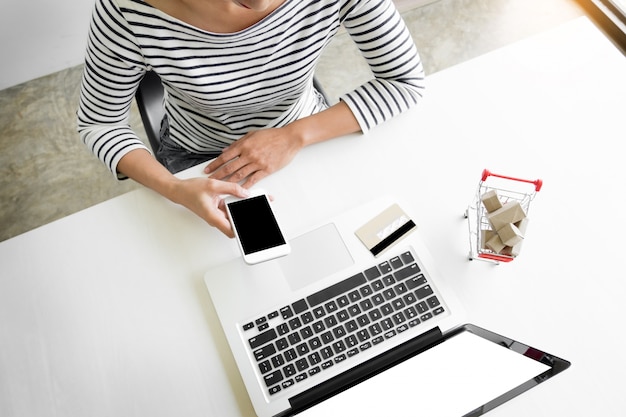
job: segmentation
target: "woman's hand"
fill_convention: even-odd
[[[234,237],[234,233],[227,215],[222,195],[233,195],[239,197],[248,197],[249,193],[246,189],[235,183],[223,181],[211,178],[190,178],[192,179],[181,180],[173,190],[171,200],[184,206],[229,237]]]
[[[234,233],[229,222],[222,197],[224,195],[232,195],[243,198],[249,196],[249,192],[236,183],[223,181],[211,178],[203,178],[181,179],[177,178],[168,171],[146,150],[138,149],[130,152],[121,159],[118,165],[118,170],[143,185],[156,191],[170,200],[187,208],[211,225],[217,228],[228,237],[234,237]]]
[[[288,127],[274,128],[250,132],[223,150],[220,156],[207,165],[204,172],[211,175],[211,178],[230,181],[236,183],[243,181],[242,186],[248,189],[263,178],[281,169],[289,163],[303,146],[302,141],[290,131]]]
[[[238,183],[243,181],[242,185],[247,188],[251,187],[261,179],[277,171],[287,165],[303,147],[340,136],[359,131],[360,127],[352,112],[342,100],[328,109],[295,121],[281,128],[273,128],[251,132],[241,138],[225,149],[220,156],[207,165],[204,172],[214,178]]]

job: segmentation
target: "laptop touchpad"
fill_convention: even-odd
[[[339,232],[334,224],[330,223],[319,228],[290,240],[291,252],[288,256],[279,259],[279,263],[287,280],[291,290],[297,290],[344,268],[351,266],[354,262]]]

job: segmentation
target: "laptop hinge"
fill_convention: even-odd
[[[291,410],[279,416],[288,416],[296,414],[319,403],[388,369],[400,363],[409,358],[427,350],[443,341],[442,331],[437,327],[423,334],[373,358],[306,391],[290,398]]]

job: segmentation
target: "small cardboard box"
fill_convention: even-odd
[[[509,256],[516,257],[520,254],[524,240],[522,240],[512,247],[506,247],[501,253]],[[520,221],[515,224],[522,234],[526,235],[527,230],[529,221],[529,217],[527,217]]]
[[[481,200],[485,208],[488,213],[494,212],[502,207],[502,204],[495,190],[491,190],[481,195]]]
[[[526,217],[525,213],[519,202],[515,201],[510,201],[502,206],[501,208],[487,214],[487,217],[492,226],[494,230],[498,231],[507,224],[512,223],[516,223],[520,221]]]
[[[501,239],[503,243],[507,246],[513,247],[519,243],[524,239],[524,236],[518,227],[517,227],[512,223],[507,223],[507,224],[497,231],[497,232]]]
[[[500,253],[506,246],[502,241],[499,235],[495,234],[486,242],[485,246],[489,249],[493,251],[495,253]]]

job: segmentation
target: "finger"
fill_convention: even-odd
[[[261,170],[261,169],[258,165],[253,163],[249,163],[249,164],[241,166],[240,168],[230,174],[227,179],[228,181],[238,183],[248,178],[257,172]]]
[[[223,167],[231,163],[241,155],[231,144],[231,147],[225,148],[219,156],[213,160],[205,167],[204,172],[207,174],[213,173],[219,170]]]
[[[218,169],[220,166],[224,164],[224,158],[222,153],[221,155],[217,157],[207,164],[205,168],[204,167],[204,172],[205,174],[209,174],[214,171]]]
[[[231,176],[240,169],[245,166],[245,162],[240,158],[236,158],[226,162],[220,166],[214,171],[209,174],[211,178],[221,180],[225,180]]]
[[[269,175],[268,174],[267,172],[261,170],[258,170],[246,178],[246,180],[240,185],[243,187],[248,189],[252,187],[258,182],[262,179]]]
[[[224,218],[225,219],[220,219],[213,225],[225,235],[230,238],[234,238],[234,233],[231,226],[229,221],[228,220]]]
[[[248,190],[237,183],[233,182],[224,181],[213,179],[209,179],[209,185],[210,191],[216,194],[227,194],[243,198],[247,197],[251,194]]]

